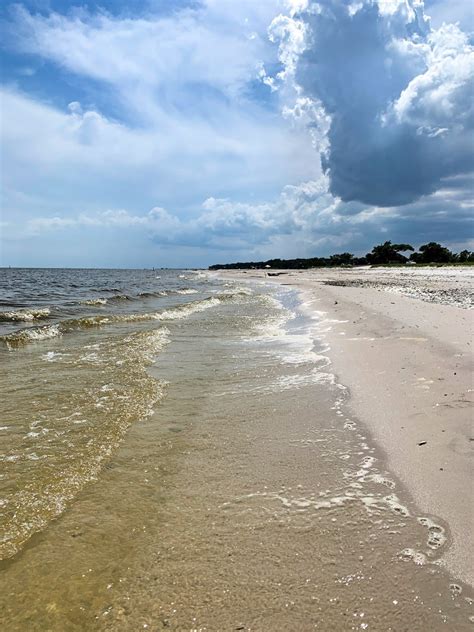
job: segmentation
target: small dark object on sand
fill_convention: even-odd
[[[428,443],[426,442],[428,441],[422,441],[418,443],[418,446],[422,446]]]

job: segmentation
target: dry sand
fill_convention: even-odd
[[[330,346],[329,356],[340,381],[350,388],[352,410],[368,428],[386,455],[389,467],[406,486],[421,511],[440,518],[449,525],[452,542],[441,562],[459,579],[474,585],[473,542],[474,510],[472,451],[474,439],[472,409],[473,388],[472,359],[473,319],[468,307],[472,304],[474,273],[473,268],[377,269],[291,271],[271,279],[262,271],[223,273],[250,280],[257,278],[290,285],[301,290],[307,307],[329,321],[325,337]]]

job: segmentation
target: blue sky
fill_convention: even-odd
[[[173,1],[169,0],[81,2],[30,0],[17,3],[3,2],[0,11],[2,34],[2,158],[1,265],[138,267],[159,266],[206,266],[214,262],[282,257],[323,255],[348,250],[360,254],[386,238],[418,245],[434,239],[457,249],[472,248],[472,218],[474,25],[471,5],[463,0],[241,0]]]

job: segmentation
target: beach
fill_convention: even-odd
[[[473,549],[474,497],[472,453],[473,431],[472,401],[473,397],[472,349],[473,331],[472,307],[474,274],[471,269],[427,268],[423,269],[371,268],[355,270],[341,269],[335,270],[291,271],[270,280],[300,289],[307,312],[323,314],[330,324],[322,335],[331,348],[328,354],[338,378],[351,390],[350,405],[357,417],[367,426],[376,442],[383,450],[390,468],[404,484],[422,510],[440,518],[449,525],[452,542],[441,562],[460,578],[472,585],[474,581]],[[268,277],[268,271],[254,275]]]
[[[473,108],[474,49],[472,0],[178,0],[114,1],[4,0],[1,7],[4,63],[1,92],[0,319],[0,632],[474,632],[474,369]]]
[[[51,271],[55,301],[6,310],[2,358],[8,368],[2,385],[9,385],[3,434],[2,483],[5,536],[1,572],[0,606],[8,630],[186,631],[250,630],[471,630],[474,598],[469,563],[469,466],[467,461],[469,373],[468,303],[472,278],[464,271],[430,284],[423,278],[378,288],[379,271],[320,270],[269,277],[265,271],[238,273],[115,271]],[[444,302],[407,297],[403,284],[413,293],[436,287]],[[32,273],[16,272],[15,288],[24,287],[26,304]],[[42,296],[54,295],[47,286]]]

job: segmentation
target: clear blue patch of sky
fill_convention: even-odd
[[[42,59],[35,55],[23,53],[17,53],[3,50],[2,55],[2,86],[11,87],[41,102],[46,103],[62,111],[66,110],[69,103],[79,100],[84,110],[97,110],[109,118],[124,122],[130,122],[128,114],[121,106],[120,102],[114,97],[109,87],[102,82],[70,73],[56,64]]]
[[[255,102],[263,106],[267,109],[276,109],[280,107],[279,99],[276,93],[272,91],[268,85],[264,84],[262,80],[257,78],[252,80],[247,83],[244,92],[244,96],[251,101]]]
[[[87,11],[91,13],[106,12],[115,16],[121,16],[136,17],[149,14],[160,15],[169,15],[183,8],[198,8],[202,3],[198,0],[140,0],[136,1],[126,0],[105,0],[81,2],[77,0],[22,0],[11,2],[7,1],[0,4],[0,17],[8,17],[12,8],[16,5],[23,6],[31,12],[46,15],[55,12],[65,15],[79,11]]]
[[[280,97],[278,91],[272,91],[269,85],[265,84],[261,78],[256,77],[248,81],[243,91],[243,97],[250,101],[259,105],[267,110],[276,111],[280,111],[281,107]],[[283,64],[279,62],[274,63],[269,63],[265,64],[265,72],[270,77],[276,77],[278,73],[284,70]]]

